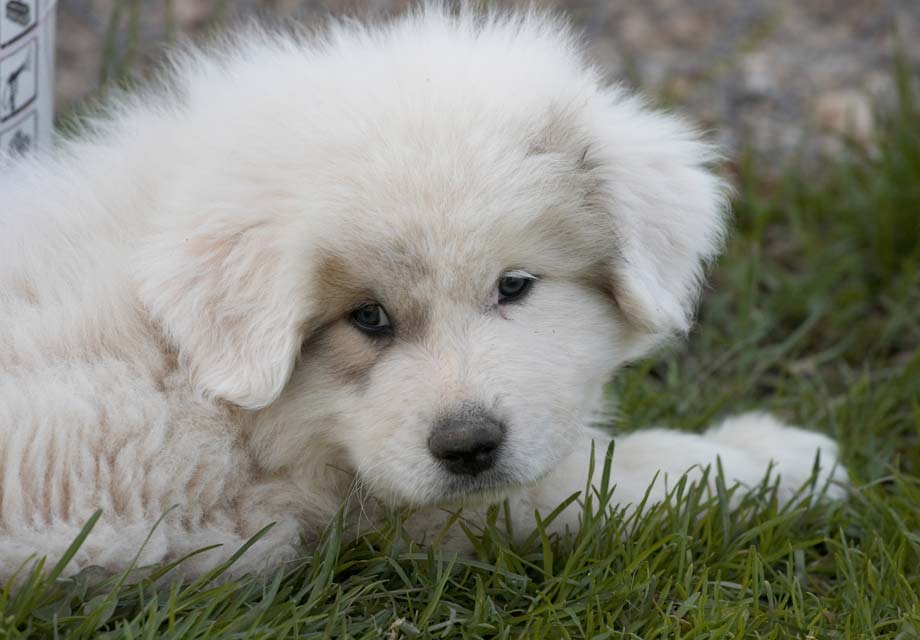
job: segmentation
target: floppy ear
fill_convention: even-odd
[[[609,266],[612,290],[619,306],[631,324],[642,332],[662,337],[688,331],[691,326],[706,263],[715,257],[721,249],[727,211],[726,188],[709,167],[717,157],[712,148],[701,141],[693,130],[675,117],[647,109],[641,101],[614,90],[606,94],[604,105],[593,113],[593,133],[590,153],[593,169],[600,182],[599,206],[611,219],[614,242],[610,249]]]
[[[223,210],[198,212],[182,217],[171,217],[165,228],[146,240],[138,258],[137,271],[141,300],[178,348],[181,362],[188,368],[192,383],[203,396],[219,398],[248,409],[264,408],[279,396],[289,377],[301,343],[306,313],[306,259],[297,260],[291,232],[285,233],[279,220]]]

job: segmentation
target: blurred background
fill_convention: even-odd
[[[847,140],[871,147],[875,136],[874,113],[887,110],[896,99],[894,68],[898,62],[913,76],[920,70],[920,0],[556,0],[540,4],[565,11],[587,33],[595,59],[612,78],[644,91],[661,104],[677,106],[713,133],[731,156],[745,149],[766,155],[775,166],[788,165],[791,159],[808,166],[839,152]],[[222,28],[242,18],[262,14],[315,22],[330,14],[386,15],[410,4],[400,0],[59,0],[57,52],[56,102],[58,115],[67,115],[87,97],[98,93],[101,85],[150,68],[169,41]]]

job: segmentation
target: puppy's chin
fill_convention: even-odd
[[[480,506],[502,501],[512,490],[524,484],[507,473],[500,470],[491,470],[475,476],[464,476],[445,473],[442,485],[441,496],[437,501],[436,506]]]
[[[501,502],[515,489],[535,484],[547,473],[534,477],[523,477],[506,469],[498,468],[475,475],[467,475],[453,474],[441,469],[437,470],[425,485],[424,491],[418,491],[416,487],[408,488],[392,486],[387,490],[381,491],[378,485],[375,497],[392,506],[420,509],[435,507],[447,508],[480,507]]]

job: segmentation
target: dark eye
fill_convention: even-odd
[[[515,274],[506,274],[499,279],[498,287],[499,297],[499,303],[511,302],[522,298],[529,290],[534,282],[534,278]]]
[[[370,334],[378,334],[387,331],[390,327],[390,321],[384,309],[379,304],[373,303],[362,305],[351,314],[351,321],[361,330]]]

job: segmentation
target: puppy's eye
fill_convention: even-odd
[[[499,280],[498,284],[499,304],[511,302],[518,300],[525,296],[529,291],[532,286],[535,279],[532,275],[522,272],[510,272],[503,275]]]
[[[351,320],[356,327],[368,334],[379,334],[388,331],[390,327],[390,321],[384,309],[379,304],[373,303],[362,305],[351,314]]]

